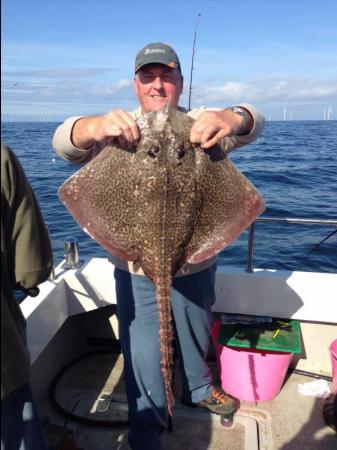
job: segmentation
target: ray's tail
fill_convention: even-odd
[[[172,390],[172,373],[174,361],[173,354],[174,354],[173,345],[173,340],[174,336],[172,322],[172,316],[170,294],[172,280],[168,277],[161,280],[158,280],[156,292],[159,312],[160,336],[160,349],[162,357],[161,362],[161,368],[163,376],[169,414],[172,416],[172,411],[174,403],[174,398]]]

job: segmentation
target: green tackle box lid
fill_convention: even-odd
[[[273,319],[272,327],[270,324],[221,324],[218,338],[218,342],[223,345],[234,347],[238,347],[250,349],[267,350],[281,352],[293,353],[296,354],[301,353],[301,338],[300,325],[297,320]]]

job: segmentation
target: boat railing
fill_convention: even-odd
[[[291,218],[269,217],[258,217],[252,224],[249,229],[248,240],[247,265],[247,272],[252,274],[253,270],[253,249],[255,233],[255,226],[256,222],[278,223],[293,224],[305,224],[316,225],[333,226],[337,226],[337,220],[333,219],[318,219],[296,218]]]

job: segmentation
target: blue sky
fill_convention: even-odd
[[[195,68],[193,78],[192,108],[203,105],[224,107],[242,102],[254,103],[269,120],[282,120],[286,109],[286,119],[323,119],[324,112],[330,108],[330,119],[337,119],[337,1],[277,0],[160,1],[68,0],[2,0],[2,120],[62,120],[69,116],[103,113],[113,108],[134,109],[138,104],[133,91],[133,66],[136,52],[149,42],[162,41],[171,44],[179,55],[185,77],[185,89],[180,103],[187,107],[193,38],[197,15],[201,14],[196,43]]]

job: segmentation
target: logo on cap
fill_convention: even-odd
[[[144,53],[145,55],[149,54],[158,53],[165,53],[165,50],[163,49],[157,49],[159,48],[155,49],[157,48],[151,49],[147,48]]]

